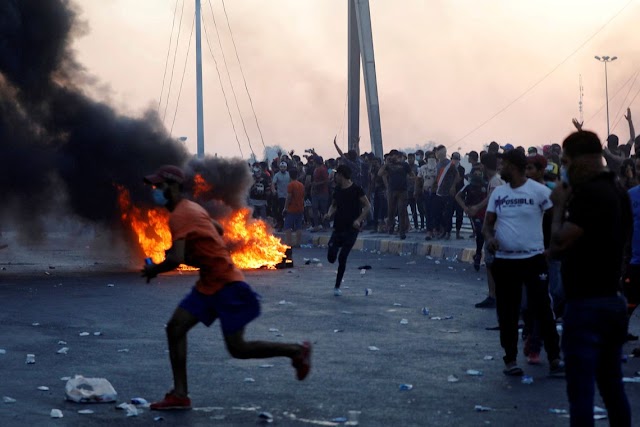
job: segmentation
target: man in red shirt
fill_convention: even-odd
[[[288,246],[293,246],[291,232],[296,231],[296,246],[301,245],[302,235],[302,228],[304,220],[304,199],[305,189],[303,184],[297,180],[298,172],[296,169],[289,171],[291,180],[288,185],[287,190],[287,196],[282,214],[284,218],[285,242]]]
[[[217,222],[213,221],[203,207],[182,197],[182,189],[185,178],[183,171],[175,166],[168,165],[160,168],[153,174],[145,177],[145,182],[153,186],[153,199],[156,204],[164,206],[170,211],[169,226],[172,237],[172,246],[166,253],[166,259],[158,264],[145,265],[141,275],[147,278],[147,282],[161,273],[171,271],[183,263],[200,269],[200,276],[191,292],[181,301],[166,327],[170,357],[174,380],[174,388],[166,394],[164,399],[150,405],[153,410],[191,409],[191,401],[188,395],[186,363],[187,355],[187,332],[199,322],[209,326],[219,317],[227,349],[232,357],[241,359],[277,357],[281,356],[291,358],[299,380],[303,380],[310,372],[311,343],[305,341],[302,345],[257,341],[244,341],[245,326],[260,315],[259,297],[244,280],[244,273],[233,264],[228,250],[222,238],[223,229]]]

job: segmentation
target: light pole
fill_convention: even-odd
[[[607,63],[617,60],[617,56],[610,57],[608,56],[595,56],[595,59],[599,61],[604,63],[605,69],[605,91],[606,99],[607,121],[607,136],[611,135],[610,134],[609,114],[608,91]]]

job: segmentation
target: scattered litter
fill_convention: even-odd
[[[378,347],[374,346],[369,346],[368,349],[370,351],[379,351],[380,349]]]
[[[483,279],[479,277],[478,276],[477,281],[481,281]]]
[[[136,397],[131,399],[130,403],[137,406],[148,407],[150,406],[150,403],[145,399],[140,397]]]
[[[405,325],[409,323],[408,319],[401,319],[400,324]]]
[[[41,324],[39,322],[36,322],[32,323],[32,326],[38,326]]]
[[[388,310],[386,311],[390,313],[397,312],[397,309],[388,309]]]
[[[88,336],[91,334],[88,332],[82,332],[78,334],[80,335],[79,336],[85,337],[83,336]]]
[[[453,270],[455,269],[451,266],[449,266],[448,268],[449,270]]]
[[[27,364],[35,364],[35,355],[33,354],[27,354],[25,362]]]
[[[357,267],[357,268],[361,270],[363,270],[361,269],[368,270],[372,269],[372,266],[368,265],[364,265]]]
[[[115,287],[115,285],[113,284],[107,284],[107,287]]]
[[[337,418],[333,418],[331,421],[335,423],[346,423],[348,419],[345,417],[335,417]]]
[[[415,265],[416,263],[416,261],[410,261],[405,264],[409,265]]]
[[[46,275],[50,275],[50,273],[46,271],[43,273]],[[62,417],[62,415],[59,417],[55,417],[53,418],[58,418]]]
[[[444,332],[452,334],[459,333],[461,332],[459,330],[455,330],[451,329],[452,330],[445,330]]]
[[[302,244],[301,243],[300,248],[305,248],[309,249],[313,247],[312,244]]]
[[[421,311],[423,315],[428,316],[430,313],[429,309],[427,307],[423,307]]]
[[[50,417],[53,418],[61,418],[63,417],[63,413],[58,409],[52,409],[50,413]]]
[[[640,383],[640,377],[623,377],[623,382],[630,383]]]
[[[404,383],[406,384],[400,384],[399,389],[399,390],[404,391],[408,391],[413,389],[413,385],[412,384],[408,384]]]
[[[40,386],[36,388],[39,390],[42,391],[49,391],[49,387],[45,386]]]
[[[483,372],[479,370],[469,369],[465,372],[469,375],[472,376],[482,376],[483,374]]]
[[[317,263],[316,266],[319,267],[323,267],[323,264],[321,263]]]
[[[429,260],[433,260],[433,257],[429,256],[427,256],[425,257]]]
[[[165,419],[161,416],[156,416],[155,418],[154,416],[154,421],[162,421]]]
[[[493,411],[493,409],[492,408],[480,405],[475,405],[474,409],[475,409],[476,412],[484,412]]]
[[[72,378],[68,376],[65,376],[60,378],[61,381],[65,381],[65,382],[69,380],[70,379]]]
[[[402,304],[400,303],[395,302],[394,304],[393,302],[393,306],[402,306]]]
[[[128,348],[124,348],[122,349],[118,349],[117,352],[124,353],[128,353],[129,351],[129,349]]]
[[[8,404],[15,403],[16,401],[16,399],[14,399],[8,396],[3,396],[3,403]]]
[[[434,316],[429,318],[432,320],[436,320],[437,321],[444,320],[448,320],[453,318],[453,316]]]
[[[437,261],[436,259],[435,264],[439,264],[438,265],[442,263],[438,260]]]
[[[224,407],[220,407],[214,406],[212,407],[197,407],[193,408],[193,411],[199,411],[207,413],[215,411],[220,411],[225,409]],[[254,410],[259,408],[255,407],[257,408],[250,408],[238,407],[240,408],[235,408],[233,409],[246,410]]]
[[[66,398],[71,401],[83,403],[108,402],[116,401],[117,397],[117,393],[109,381],[104,378],[85,378],[80,375],[76,375],[75,377],[68,380],[65,387]]]
[[[365,291],[365,296],[368,296],[372,294],[372,289],[370,288],[366,288]]]
[[[92,334],[95,336],[101,336],[102,334],[102,332],[97,331]]]
[[[272,364],[263,364],[259,365],[260,368],[269,369],[267,368],[272,368],[275,366]]]
[[[309,265],[311,261],[309,258],[303,258],[304,263],[305,265]]]
[[[6,350],[4,349],[0,349],[0,354],[6,354]]]
[[[53,266],[51,266],[50,264],[49,269],[54,269],[57,267]]]
[[[483,360],[488,361],[493,360],[494,358],[493,356],[487,355],[488,356],[484,356]]]
[[[363,269],[361,269],[360,272],[361,275],[364,275],[365,274],[367,270]]]
[[[275,328],[269,328],[269,332],[279,332],[279,329]]]
[[[62,340],[61,340],[56,344],[61,345],[67,345],[67,342]]]
[[[562,409],[550,408],[549,411],[550,413],[557,414],[568,414],[568,410],[564,409]]]
[[[335,333],[339,333],[344,331],[341,329],[334,329],[333,332]]]
[[[256,379],[249,377],[246,378],[245,377],[243,381],[246,383],[254,383]]]
[[[62,354],[66,355],[68,352],[69,348],[67,347],[63,347],[59,349],[56,353],[58,354]]]
[[[94,412],[93,410],[89,409],[85,409],[81,410],[78,410],[77,413],[80,414],[93,414]]]
[[[533,383],[534,381],[533,377],[525,375],[524,377],[523,375],[521,382],[522,384],[526,384],[528,385]]]
[[[459,378],[457,376],[453,375],[450,375],[447,377],[447,381],[451,383],[459,382]]]
[[[119,404],[120,409],[124,409],[126,411],[126,415],[127,417],[131,417],[138,416],[138,415],[143,412],[141,411],[132,404],[124,403],[120,405]]]
[[[272,423],[273,421],[273,416],[271,413],[267,412],[261,412],[258,414],[258,418],[262,421],[268,423]]]
[[[285,301],[287,300],[280,300],[278,304],[281,305],[291,304],[292,303]]]
[[[343,314],[353,314],[353,312],[344,310],[340,312]]]

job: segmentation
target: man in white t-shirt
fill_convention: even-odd
[[[502,165],[501,176],[507,185],[498,186],[490,195],[483,230],[487,245],[487,250],[495,254],[495,259],[491,268],[496,286],[496,299],[501,345],[504,349],[505,374],[511,376],[522,376],[524,371],[517,365],[518,324],[522,297],[523,284],[526,288],[528,305],[533,315],[539,322],[550,367],[550,375],[563,374],[564,364],[560,358],[559,336],[557,332],[549,294],[548,269],[544,253],[542,223],[544,212],[553,206],[549,196],[551,192],[546,186],[526,178],[525,172],[527,161],[525,154],[519,150],[510,150],[502,155]]]

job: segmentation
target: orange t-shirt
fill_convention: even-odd
[[[293,180],[288,184],[287,191],[290,196],[289,204],[287,210],[290,213],[295,214],[304,213],[304,195],[305,191],[304,186],[301,182],[297,180]]]
[[[200,277],[196,284],[196,289],[204,294],[211,295],[220,290],[225,284],[237,281],[244,281],[244,273],[234,265],[231,259],[230,254],[221,236],[213,224],[211,218],[204,208],[198,204],[186,199],[182,199],[169,216],[169,227],[174,241],[185,239],[185,263],[189,265],[200,269]]]

